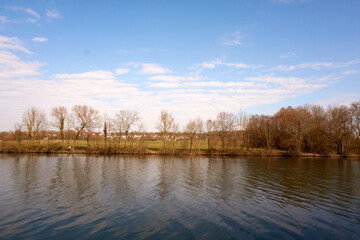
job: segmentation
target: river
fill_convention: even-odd
[[[174,157],[149,156],[145,157],[131,156],[50,155],[10,155],[2,154],[0,158],[0,239],[252,239],[359,239],[360,233],[360,159],[292,158],[256,158],[240,157],[236,158]]]

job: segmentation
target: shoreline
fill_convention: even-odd
[[[38,142],[26,142],[18,143],[14,141],[2,141],[0,144],[0,154],[70,154],[93,155],[127,155],[150,156],[186,156],[229,157],[281,157],[285,158],[289,157],[312,158],[360,158],[360,155],[353,152],[340,156],[334,152],[330,152],[325,154],[290,151],[275,149],[268,150],[261,148],[234,147],[225,149],[225,151],[221,151],[221,147],[216,145],[210,150],[203,142],[201,147],[191,149],[182,142],[164,147],[161,142],[145,141],[147,142],[129,142],[128,146],[120,145],[114,142],[106,144],[98,141],[88,142],[82,141],[77,143],[75,147],[71,147],[71,143],[67,142],[51,141],[40,141]]]
[[[198,157],[247,157],[271,157],[294,158],[292,157],[301,158],[360,158],[360,155],[351,154],[344,156],[340,156],[336,154],[326,154],[304,153],[293,154],[285,153],[258,153],[254,152],[248,153],[235,153],[231,152],[227,153],[218,152],[211,154],[207,152],[203,151],[199,153],[179,152],[165,152],[155,151],[141,152],[121,151],[115,152],[94,151],[74,150],[68,151],[64,150],[56,151],[2,151],[1,149],[0,154],[56,154],[79,155],[91,155],[114,156],[128,155],[137,156],[175,156]]]

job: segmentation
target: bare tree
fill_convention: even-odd
[[[351,117],[349,109],[345,106],[332,106],[334,107],[329,107],[327,117],[327,125],[325,130],[328,135],[329,139],[334,143],[336,144],[337,148],[337,153],[341,156],[343,156],[345,152],[344,151],[344,147],[351,134]]]
[[[327,142],[327,135],[325,130],[327,119],[326,121],[327,115],[324,109],[324,108],[318,105],[308,105],[306,107],[309,112],[310,117],[310,121],[309,121],[305,139],[307,144],[308,145],[311,152],[321,153],[323,154],[327,152],[328,151],[327,146],[328,146]]]
[[[244,134],[245,136],[245,131],[247,127],[247,125],[249,121],[249,115],[247,113],[240,110],[238,114],[237,121],[238,119],[239,135],[240,147],[240,151],[242,151],[245,139]]]
[[[14,127],[15,127],[15,136],[17,141],[19,145],[19,147],[20,147],[22,139],[22,125],[18,123],[16,123]]]
[[[307,126],[303,124],[306,123],[306,119],[302,119],[307,117],[306,114],[306,110],[300,107],[296,108],[295,109],[289,106],[288,108],[282,108],[276,113],[274,121],[276,121],[279,138],[278,142],[280,142],[279,146],[280,145],[286,149],[300,153],[301,151],[301,145],[306,127]]]
[[[56,107],[52,108],[51,116],[54,118],[53,126],[54,126],[59,129],[61,140],[63,142],[65,138],[64,131],[65,127],[65,123],[68,117],[68,112],[66,108],[61,106],[60,107]]]
[[[90,131],[94,128],[98,127],[100,118],[98,110],[96,110],[86,105],[77,105],[73,106],[72,110],[74,117],[74,128],[76,132],[76,135],[74,141],[74,146],[81,133],[85,131],[89,132]]]
[[[275,128],[274,116],[262,115],[252,115],[249,119],[249,121],[247,125],[245,133],[248,140],[250,146],[255,147],[260,147],[260,152],[265,142],[267,150],[270,150],[271,148],[274,136]]]
[[[273,116],[261,115],[260,118],[260,129],[264,137],[266,142],[266,145],[268,152],[271,148],[271,146],[273,138],[275,127],[274,120]]]
[[[350,107],[352,122],[352,128],[354,135],[355,139],[355,143],[357,146],[359,153],[360,151],[360,101],[356,101],[351,104],[351,109]]]
[[[218,135],[220,138],[222,146],[222,151],[226,150],[225,149],[225,143],[226,139],[230,133],[234,130],[235,130],[237,123],[236,116],[232,113],[224,112],[220,112],[217,116],[215,123],[215,130],[217,131]]]
[[[201,137],[204,130],[204,124],[203,120],[199,117],[194,121],[196,121],[196,125],[198,140],[198,150],[200,153],[201,141]]]
[[[23,115],[23,123],[27,130],[29,139],[31,141],[32,141],[34,137],[36,139],[40,130],[42,130],[46,125],[47,124],[46,115],[44,111],[38,108],[32,107],[27,110]]]
[[[197,124],[196,120],[190,120],[186,125],[184,130],[190,141],[190,152],[192,155],[193,145],[193,141],[195,137],[198,130],[197,125]]]
[[[170,140],[171,145],[169,146],[172,147],[167,149],[170,150],[173,152],[175,151],[177,142],[176,139],[177,141],[177,137],[179,134],[179,125],[176,123],[175,123],[173,128],[172,129],[168,134],[168,136]]]
[[[111,117],[108,117],[105,113],[103,120],[104,124],[103,125],[103,133],[105,145],[106,148],[107,142],[108,135],[111,130],[112,122],[110,118]]]
[[[139,112],[131,110],[120,110],[115,116],[114,122],[121,135],[121,133],[124,133],[125,135],[125,149],[127,143],[128,137],[131,132],[133,128],[141,119]]]
[[[172,113],[170,113],[164,110],[162,110],[159,117],[158,121],[156,125],[156,129],[159,131],[161,138],[163,142],[164,148],[166,145],[166,141],[170,133],[176,130],[177,128],[177,124],[175,123],[175,119],[172,115]]]
[[[213,121],[209,119],[210,120],[207,120],[205,125],[206,127],[207,136],[208,148],[210,154],[214,153],[213,152],[212,142],[211,140],[213,136],[214,126],[214,121]]]
[[[144,123],[142,122],[141,121],[138,125],[137,129],[137,133],[139,138],[138,139],[138,151],[139,153],[143,153],[146,152],[146,139],[147,137],[146,132],[146,128]]]
[[[249,151],[250,147],[254,148],[261,147],[262,145],[262,135],[260,131],[260,119],[259,115],[252,115],[249,117],[249,121],[245,130],[245,134],[247,141],[247,148]]]
[[[70,146],[70,141],[75,138],[74,134],[76,135],[76,131],[75,134],[73,130],[74,129],[75,121],[75,116],[72,112],[71,114],[69,113],[67,117],[65,122],[64,135],[66,141]]]

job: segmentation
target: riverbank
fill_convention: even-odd
[[[221,151],[219,147],[215,146],[210,152],[205,143],[201,143],[197,149],[190,149],[182,142],[163,147],[161,142],[153,141],[147,141],[140,143],[127,143],[127,145],[115,143],[109,143],[105,144],[100,142],[94,142],[88,143],[82,140],[73,147],[69,143],[58,141],[44,141],[33,143],[26,142],[22,143],[19,143],[12,141],[3,142],[0,145],[0,153],[26,153],[59,154],[85,154],[108,155],[163,155],[186,156],[256,156],[279,157],[341,157],[335,153],[322,154],[312,153],[305,153],[291,152],[272,149],[268,151],[264,149],[244,148],[238,148],[226,149],[226,151]],[[360,155],[354,154],[349,154],[345,157],[360,157]]]

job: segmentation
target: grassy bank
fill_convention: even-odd
[[[83,140],[79,141],[74,144],[71,140],[70,142],[55,140],[50,140],[46,141],[42,140],[40,141],[24,141],[20,142],[12,141],[0,141],[0,153],[61,153],[84,154],[129,154],[152,155],[204,155],[227,156],[269,156],[298,157],[339,157],[334,153],[325,154],[303,153],[290,152],[273,149],[269,151],[257,148],[248,148],[237,146],[233,146],[223,151],[221,151],[220,143],[216,143],[212,146],[212,150],[210,152],[206,141],[195,142],[191,151],[189,141],[183,140],[184,141],[167,142],[164,147],[164,143],[159,141],[133,141],[123,142],[108,141],[105,143],[104,141],[96,140],[87,141]],[[358,157],[358,155],[348,155],[354,157]]]

